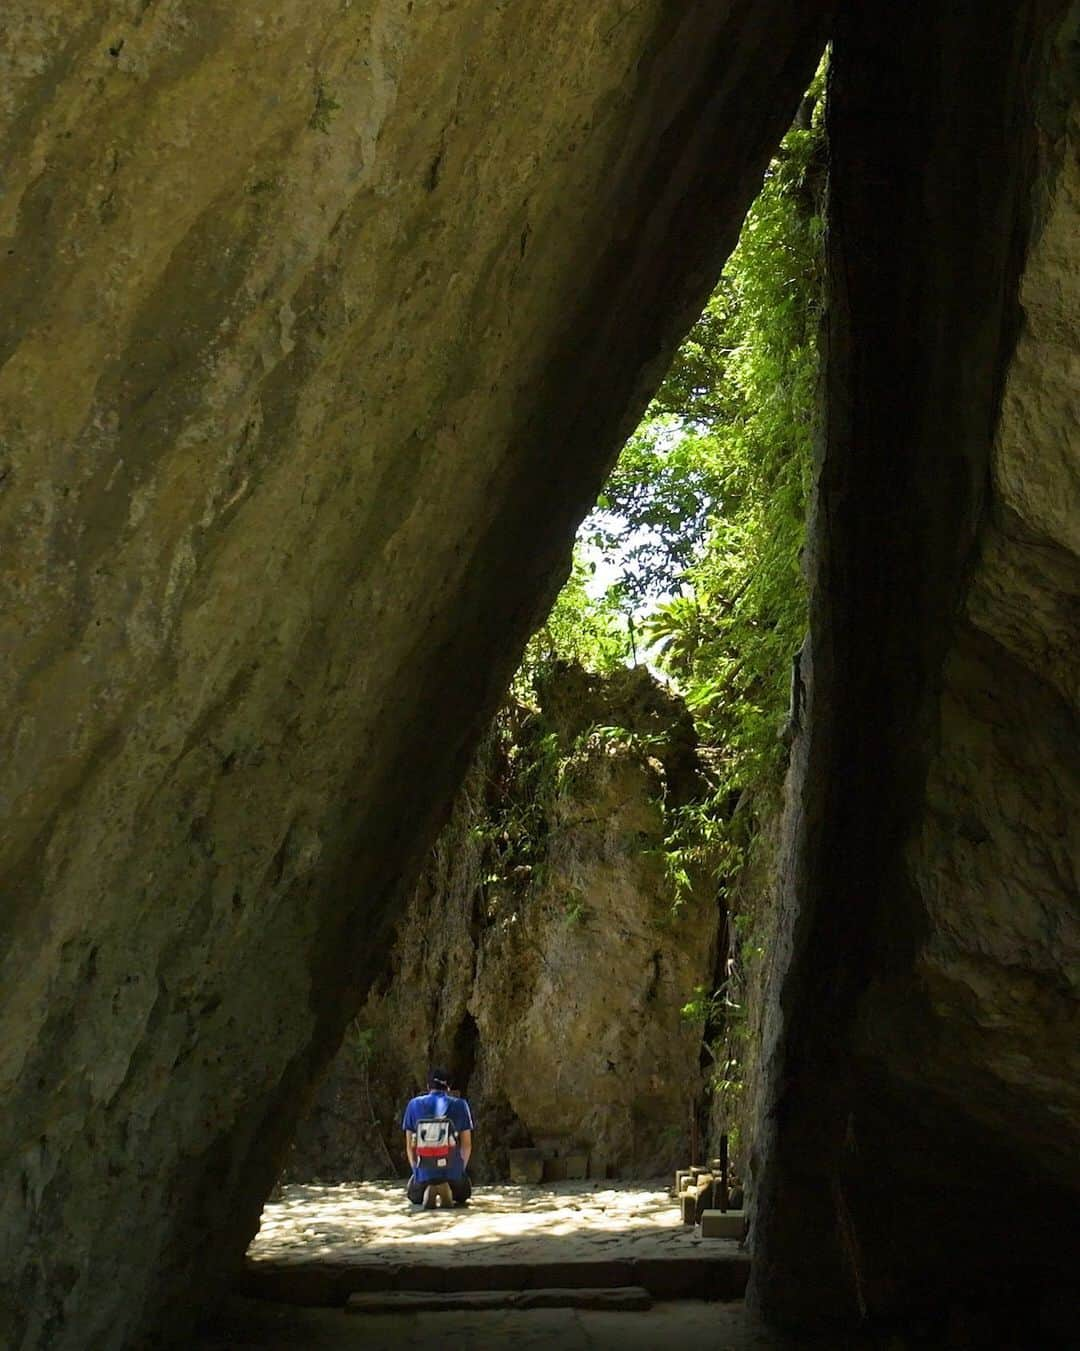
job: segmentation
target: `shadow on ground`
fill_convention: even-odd
[[[670,1347],[685,1351],[750,1351],[757,1348],[775,1351],[808,1345],[787,1340],[761,1327],[740,1302],[720,1305],[687,1300],[657,1305],[647,1312],[626,1313],[562,1310],[351,1316],[333,1309],[301,1309],[234,1298],[192,1351],[238,1351],[253,1348],[272,1351],[379,1351],[416,1346],[483,1351],[505,1348],[526,1351],[554,1348],[560,1351],[649,1351]],[[833,1351],[842,1351],[835,1341],[829,1344]]]

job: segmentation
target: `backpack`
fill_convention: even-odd
[[[428,1167],[444,1168],[448,1166],[452,1150],[457,1142],[457,1137],[449,1120],[446,1116],[421,1118],[416,1124],[416,1139],[415,1152],[418,1160]]]

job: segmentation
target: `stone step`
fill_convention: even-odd
[[[612,1287],[557,1288],[529,1290],[425,1291],[393,1291],[349,1295],[345,1305],[346,1313],[372,1314],[467,1311],[559,1309],[566,1308],[615,1311],[646,1311],[652,1308],[653,1300],[648,1290],[639,1286]]]
[[[280,1303],[341,1308],[352,1294],[502,1292],[531,1292],[540,1290],[644,1288],[654,1300],[702,1299],[731,1300],[742,1298],[747,1284],[751,1259],[737,1244],[714,1239],[706,1253],[674,1257],[637,1257],[528,1262],[508,1261],[446,1263],[341,1262],[312,1260],[247,1259],[235,1289],[238,1294]]]

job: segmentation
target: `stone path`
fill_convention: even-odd
[[[360,1265],[435,1261],[452,1266],[495,1261],[569,1261],[618,1256],[677,1257],[728,1249],[722,1241],[702,1239],[682,1223],[665,1181],[646,1184],[590,1183],[477,1187],[469,1207],[428,1213],[407,1203],[402,1184],[377,1182],[335,1185],[289,1185],[264,1208],[260,1231],[248,1252],[252,1262],[309,1262],[314,1259]]]
[[[293,1281],[291,1299],[314,1273],[306,1302],[337,1307],[301,1307],[268,1299],[232,1298],[192,1351],[385,1351],[414,1346],[466,1348],[470,1351],[544,1351],[651,1351],[670,1346],[685,1351],[774,1351],[813,1346],[842,1351],[840,1342],[791,1341],[761,1325],[738,1298],[720,1303],[675,1298],[638,1312],[559,1308],[344,1313],[346,1294],[357,1274],[370,1277],[369,1289],[441,1288],[518,1289],[525,1273],[544,1286],[546,1271],[580,1269],[584,1286],[599,1284],[592,1276],[604,1266],[612,1272],[611,1286],[627,1285],[626,1268],[638,1273],[661,1267],[731,1265],[745,1273],[746,1257],[734,1242],[701,1239],[683,1225],[664,1181],[650,1185],[569,1183],[532,1187],[479,1187],[469,1208],[431,1213],[409,1207],[400,1185],[385,1183],[287,1187],[264,1211],[261,1230],[249,1252],[248,1273],[264,1273],[263,1296],[282,1278]],[[319,1273],[345,1273],[349,1280],[319,1288]],[[433,1285],[439,1274],[448,1284]]]
[[[429,1212],[409,1205],[399,1184],[371,1183],[334,1186],[289,1186],[265,1208],[262,1224],[236,1288],[238,1294],[308,1306],[342,1307],[350,1296],[392,1292],[432,1292],[644,1289],[653,1300],[738,1299],[746,1289],[750,1259],[735,1242],[702,1238],[684,1224],[664,1184],[578,1183],[477,1188],[469,1207]]]

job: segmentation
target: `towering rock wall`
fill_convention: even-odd
[[[768,1312],[786,1318],[948,1319],[952,1334],[988,1344],[1044,1344],[1076,1323],[1061,1322],[1060,1297],[1073,1284],[1080,1125],[1077,1072],[1080,905],[1078,901],[1080,494],[1078,70],[1075,4],[849,6],[838,26],[833,54],[826,424],[814,522],[808,732],[795,746],[784,937],[771,1020],[772,1077],[759,1148],[754,1290]],[[1020,1206],[1022,1234],[1005,1216]]]
[[[703,860],[684,895],[669,875],[666,852],[677,809],[704,792],[692,720],[683,705],[640,667],[600,678],[568,665],[550,677],[536,711],[517,710],[520,727],[512,743],[492,734],[466,779],[429,866],[400,918],[388,969],[368,998],[301,1126],[286,1168],[294,1180],[395,1176],[402,1172],[401,1112],[433,1064],[448,1066],[470,1101],[478,1124],[471,1172],[481,1182],[508,1177],[508,1148],[538,1145],[552,1158],[585,1152],[592,1176],[655,1177],[687,1160],[691,1117],[704,1095],[700,1025],[681,1014],[698,990],[712,988],[720,914],[711,873]]]
[[[0,111],[6,179],[0,206],[0,556],[3,560],[0,909],[0,1343],[65,1351],[182,1340],[193,1312],[216,1296],[245,1246],[310,1083],[332,1053],[388,940],[387,916],[433,840],[438,817],[560,571],[573,527],[708,287],[822,47],[826,3],[504,0],[279,0],[14,0],[5,7]]]

